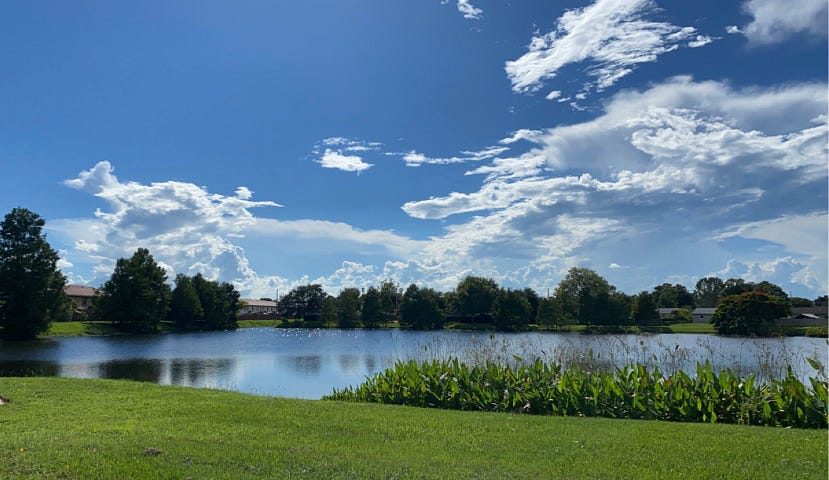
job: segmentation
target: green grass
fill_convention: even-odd
[[[713,325],[709,323],[679,323],[666,326],[666,333],[678,333],[701,334],[714,334],[715,330]]]
[[[569,418],[436,410],[394,406],[269,398],[229,392],[190,389],[122,381],[49,378],[0,378],[0,394],[12,401],[0,407],[0,478],[389,478],[655,478],[728,478],[732,479],[827,478],[827,438],[826,431],[585,418]]]
[[[273,327],[279,324],[282,320],[238,320],[237,324],[239,328],[245,328],[268,327]]]

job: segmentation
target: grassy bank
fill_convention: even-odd
[[[228,392],[179,388],[129,382],[48,378],[0,378],[0,394],[12,401],[0,407],[0,478],[529,478],[827,478],[827,439],[825,431],[585,418],[569,418],[432,410],[393,406],[268,398]]]

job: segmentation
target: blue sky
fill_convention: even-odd
[[[62,268],[72,282],[98,286],[110,276],[115,260],[145,246],[168,270],[234,282],[245,296],[273,296],[301,283],[321,282],[332,294],[345,287],[366,287],[387,278],[449,291],[467,274],[488,276],[509,287],[553,288],[573,265],[592,268],[629,294],[669,281],[690,286],[705,275],[774,281],[795,295],[813,298],[827,291],[827,6],[824,0],[665,1],[611,0],[554,2],[321,0],[312,2],[127,2],[5,2],[0,9],[0,211],[24,205],[47,219],[48,240],[60,252]]]

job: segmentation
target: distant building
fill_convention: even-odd
[[[692,323],[710,323],[711,318],[716,311],[716,308],[708,307],[701,307],[693,310],[692,315]]]
[[[240,299],[241,306],[239,310],[239,314],[244,315],[277,315],[278,303],[274,301],[270,300],[244,299]]]
[[[64,287],[64,291],[67,296],[73,303],[73,319],[76,315],[86,313],[89,308],[91,307],[93,298],[97,294],[98,289],[92,287],[79,285],[68,285]]]
[[[657,308],[660,319],[665,319],[670,318],[673,312],[675,311],[682,310],[681,308]]]
[[[786,318],[776,319],[775,324],[780,327],[806,327],[825,326],[829,325],[827,306],[818,306],[816,307],[792,307],[792,315]]]

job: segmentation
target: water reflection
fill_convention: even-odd
[[[298,356],[289,357],[287,361],[288,366],[295,372],[304,375],[318,375],[322,368],[322,355],[302,355]]]
[[[112,360],[98,364],[99,378],[114,379],[124,379],[157,383],[161,383],[163,371],[163,364],[161,360],[155,359],[132,359],[128,360]]]
[[[186,386],[195,386],[214,385],[220,383],[221,379],[229,377],[234,367],[234,360],[227,358],[225,359],[175,359],[170,362],[170,380],[172,384]]]
[[[711,361],[713,369],[730,368],[741,375],[780,376],[790,363],[802,379],[816,374],[805,360],[807,356],[823,360],[827,358],[827,340],[798,337],[783,339],[745,339],[700,335],[592,335],[540,333],[499,334],[464,332],[416,332],[393,330],[316,330],[259,328],[225,332],[140,336],[52,338],[30,342],[0,342],[0,376],[25,376],[40,375],[91,378],[118,378],[197,387],[226,388],[257,394],[317,399],[335,389],[353,385],[401,360],[457,357],[467,362],[495,361],[512,362],[516,356],[529,360],[538,357],[564,365],[576,364],[588,368],[606,368],[636,362],[658,365],[665,374],[680,368],[693,374],[696,362]]]

